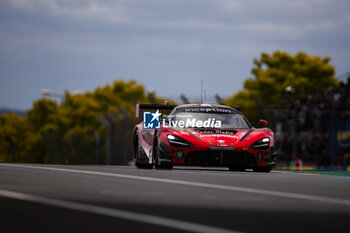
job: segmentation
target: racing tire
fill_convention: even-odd
[[[139,152],[138,135],[136,130],[134,136],[134,141],[133,145],[135,161],[135,166],[140,169],[151,169],[153,168],[153,164],[140,163],[136,162],[138,161],[140,150]]]
[[[171,169],[173,168],[173,164],[172,163],[162,164],[159,159],[160,156],[162,156],[161,151],[159,149],[159,143],[158,138],[156,135],[153,145],[152,153],[154,154],[152,156],[154,160],[154,167],[157,169]]]
[[[270,167],[257,167],[253,168],[254,173],[255,172],[268,173],[273,169]]]

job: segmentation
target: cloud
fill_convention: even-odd
[[[171,55],[177,51],[198,54],[210,53],[217,56],[250,56],[258,51],[264,50],[296,47],[301,43],[315,36],[327,38],[328,34],[348,33],[344,29],[350,22],[349,16],[342,6],[333,6],[333,2],[325,0],[299,0],[291,1],[269,0],[262,1],[202,0],[186,0],[180,1],[166,0],[30,0],[5,0],[10,7],[19,15],[17,20],[8,20],[0,23],[0,45],[4,50],[13,51],[20,49],[31,48],[41,52],[94,55],[102,56],[116,51],[130,57],[126,50],[131,51],[135,54],[166,51]],[[32,20],[20,20],[22,12],[39,18],[36,23]]]
[[[177,96],[181,93],[196,93],[199,80],[204,80],[207,87],[207,94],[216,93],[227,96],[240,89],[245,78],[249,76],[253,58],[265,51],[270,53],[278,49],[293,53],[303,50],[312,55],[332,57],[332,62],[340,73],[348,71],[350,31],[346,29],[350,26],[349,4],[347,0],[296,0],[292,1],[272,0],[257,1],[247,0],[238,1],[232,0],[0,0],[0,83],[0,92],[5,97],[0,99],[0,105],[9,105],[8,99],[14,100],[10,105],[26,108],[30,106],[32,100],[39,97],[39,90],[45,87],[61,91],[67,88],[72,89],[92,90],[97,86],[112,82],[116,78],[135,78],[141,83],[165,96]]]
[[[336,1],[343,3],[335,7],[333,1],[325,0],[299,0],[289,1],[273,0],[257,1],[247,0],[243,1],[221,0],[189,0],[185,1],[161,0],[78,0],[6,0],[12,7],[37,14],[42,14],[48,17],[55,17],[60,20],[74,22],[90,22],[94,24],[107,24],[140,28],[179,30],[193,30],[222,31],[263,33],[272,37],[292,38],[296,39],[301,38],[311,31],[328,30],[337,25],[341,27],[349,22],[348,13],[340,5],[346,5],[346,1]]]
[[[51,16],[64,19],[83,20],[106,22],[113,23],[120,23],[124,22],[128,20],[128,12],[124,5],[125,1],[106,1],[84,0],[77,0],[73,1],[69,0],[7,0],[9,4],[18,9],[44,15]]]

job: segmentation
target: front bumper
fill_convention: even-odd
[[[224,150],[208,150],[206,151],[192,151],[188,153],[184,160],[184,164],[188,165],[207,166],[226,166],[224,167],[233,166],[239,166],[247,168],[252,168],[256,166],[256,160],[253,153],[245,152],[240,152]]]
[[[162,156],[165,160],[171,160],[172,164],[177,165],[207,166],[218,166],[225,167],[236,166],[248,168],[263,167],[275,167],[276,154],[274,148],[272,147],[267,150],[258,150],[249,148],[243,149],[244,148],[228,147],[215,147],[211,146],[207,147],[200,147],[196,146],[190,147],[173,147],[168,144],[164,142],[160,142],[160,148]]]

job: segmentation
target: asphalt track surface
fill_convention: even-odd
[[[188,232],[264,232],[268,233],[279,232],[348,232],[350,228],[350,177],[299,174],[277,172],[267,173],[241,172],[231,172],[225,169],[176,167],[172,170],[141,170],[131,166],[73,166],[51,165],[9,164],[0,164],[0,232],[9,233],[16,232],[75,232]]]

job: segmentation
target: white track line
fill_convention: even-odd
[[[0,162],[0,166],[5,166],[22,168],[26,168],[46,170],[66,172],[82,174],[96,175],[129,179],[167,183],[181,185],[185,185],[197,187],[216,189],[229,191],[250,193],[255,194],[259,194],[280,197],[285,198],[289,198],[302,200],[315,201],[327,203],[345,205],[350,206],[350,200],[337,198],[317,196],[313,195],[293,193],[251,188],[242,187],[236,186],[230,186],[204,183],[185,181],[168,179],[151,177],[143,177],[134,175],[130,175],[113,173],[99,172],[95,171],[77,170],[61,168],[49,167],[34,166],[30,165],[6,164],[1,164]]]
[[[142,214],[121,210],[98,206],[74,202],[55,199],[41,197],[22,193],[3,190],[0,189],[0,196],[8,198],[48,205],[51,206],[92,213],[106,216],[124,219],[143,223],[156,225],[168,228],[175,228],[173,229],[195,232],[211,233],[213,232],[222,233],[239,233],[239,232],[194,223],[189,222],[150,215]]]

